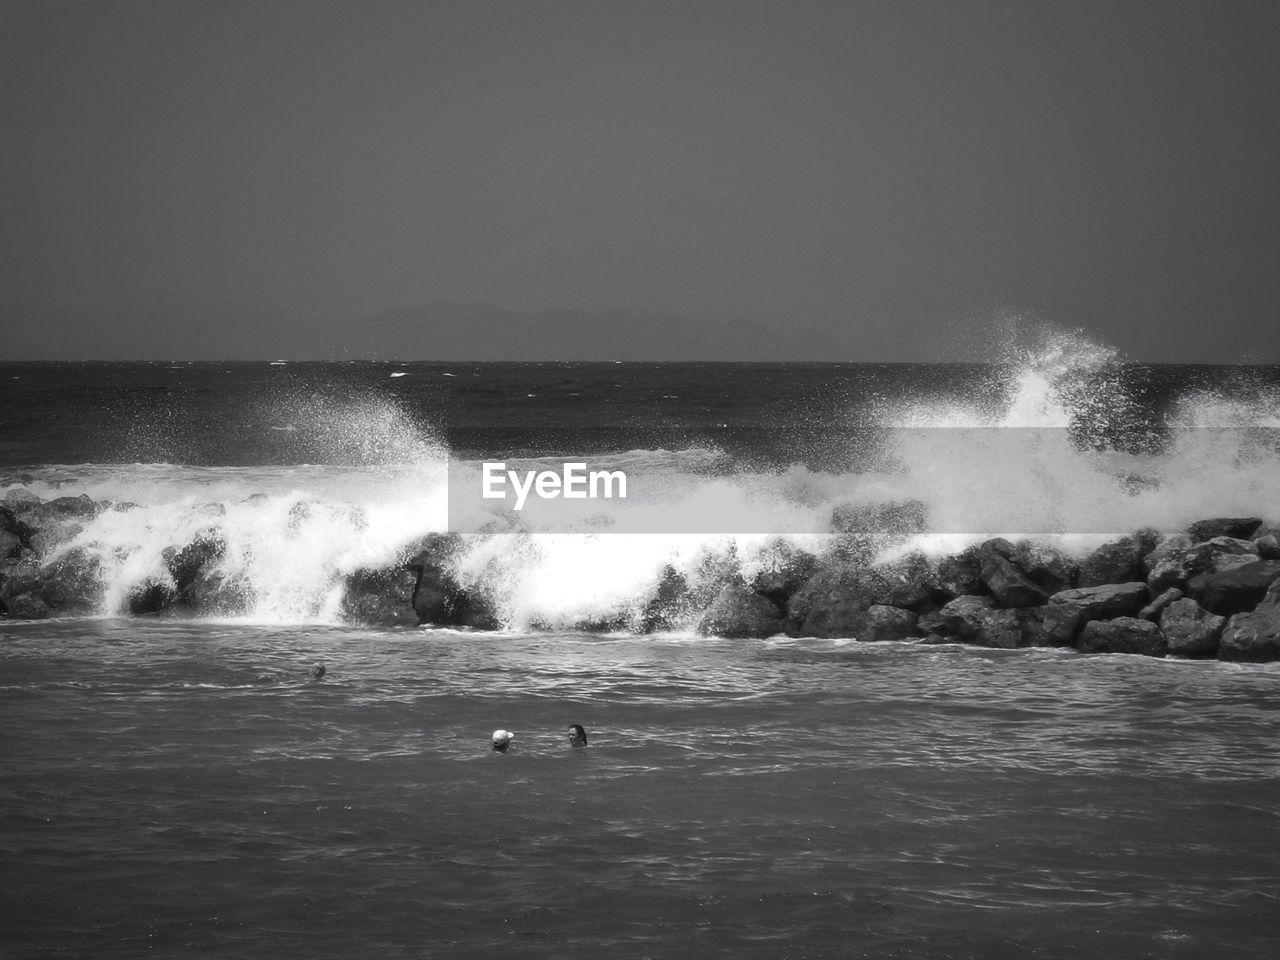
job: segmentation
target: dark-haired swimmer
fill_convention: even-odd
[[[574,748],[578,748],[587,746],[588,740],[586,732],[583,726],[579,724],[572,724],[568,727],[570,745]]]
[[[326,668],[324,664],[318,663],[313,666],[311,673],[311,677],[315,680],[321,680],[325,676]]]

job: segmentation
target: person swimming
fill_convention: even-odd
[[[495,751],[505,753],[508,749],[514,736],[512,733],[503,729],[498,729],[493,732],[492,739],[492,749]]]
[[[315,680],[321,680],[325,676],[326,668],[324,664],[318,663],[313,666],[311,673],[311,677]]]
[[[579,724],[572,724],[568,727],[570,744],[574,749],[584,747],[588,745],[588,740],[586,732],[583,726]]]

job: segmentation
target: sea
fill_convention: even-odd
[[[986,364],[445,363],[0,363],[0,498],[88,496],[117,505],[78,525],[63,545],[98,557],[102,592],[91,616],[0,623],[0,951],[5,957],[572,958],[1269,958],[1280,949],[1280,666],[815,638],[721,639],[682,629],[643,635],[633,622],[668,566],[692,576],[711,559],[749,574],[791,549],[823,552],[834,511],[913,503],[922,522],[876,541],[884,556],[946,550],[999,533],[1081,549],[1144,525],[1168,532],[1213,515],[1280,517],[1280,368],[1135,365],[1080,337],[1065,338]],[[497,631],[367,627],[342,620],[348,574],[393,563],[427,534],[463,525],[469,536],[455,575],[491,598],[503,624]],[[636,499],[592,504],[587,514],[458,515],[457,474],[487,460],[546,465],[568,458],[629,471]],[[244,591],[238,615],[210,618],[128,615],[130,593],[164,575],[164,552],[211,528],[228,544],[223,562]],[[496,728],[515,734],[505,754],[489,746]],[[584,725],[590,744],[573,750],[567,727]]]

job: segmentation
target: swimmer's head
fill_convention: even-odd
[[[493,750],[501,752],[506,752],[510,745],[513,738],[513,734],[503,729],[498,729],[493,732],[492,739],[492,746]]]
[[[324,664],[318,663],[312,667],[311,676],[317,680],[324,678],[326,672],[326,668]]]
[[[586,746],[588,742],[587,734],[583,726],[578,724],[571,724],[568,729],[569,731],[569,741],[572,747],[576,748]]]

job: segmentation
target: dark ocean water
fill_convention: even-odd
[[[78,494],[136,504],[67,528],[68,542],[101,562],[102,598],[95,618],[0,625],[0,946],[7,957],[171,957],[1273,957],[1280,918],[1280,667],[824,640],[726,641],[680,634],[587,636],[573,625],[642,603],[665,564],[694,566],[711,551],[749,569],[777,545],[764,536],[549,534],[484,538],[460,573],[499,593],[506,629],[494,634],[352,628],[336,615],[346,572],[384,563],[443,520],[442,457],[611,457],[683,481],[658,510],[742,501],[744,518],[782,506],[825,518],[836,505],[917,498],[941,531],[958,502],[983,505],[994,532],[1043,530],[1066,506],[1096,517],[1087,530],[1163,528],[1226,512],[1280,515],[1280,372],[1276,368],[1130,367],[1060,355],[1008,366],[424,364],[0,364],[0,496]],[[253,601],[235,621],[128,618],[128,591],[164,572],[163,552],[212,527],[228,543],[227,570],[249,586]],[[1033,462],[994,462],[987,449],[899,447],[891,470],[862,460],[866,435],[902,424],[1051,430]],[[512,754],[494,755],[487,738],[499,726],[517,733]],[[569,750],[564,728],[578,721],[592,734],[586,751]],[[315,661],[329,666],[322,683],[306,679]]]
[[[741,642],[287,628],[101,621],[0,627],[0,786],[5,955],[336,957],[1273,957],[1280,917],[1280,673],[1276,669],[1039,651],[1005,652],[802,640]],[[517,734],[511,754],[492,753],[487,734],[499,725]],[[586,725],[592,745],[574,752],[564,738],[568,722]],[[330,667],[322,683],[305,679],[313,660]]]

